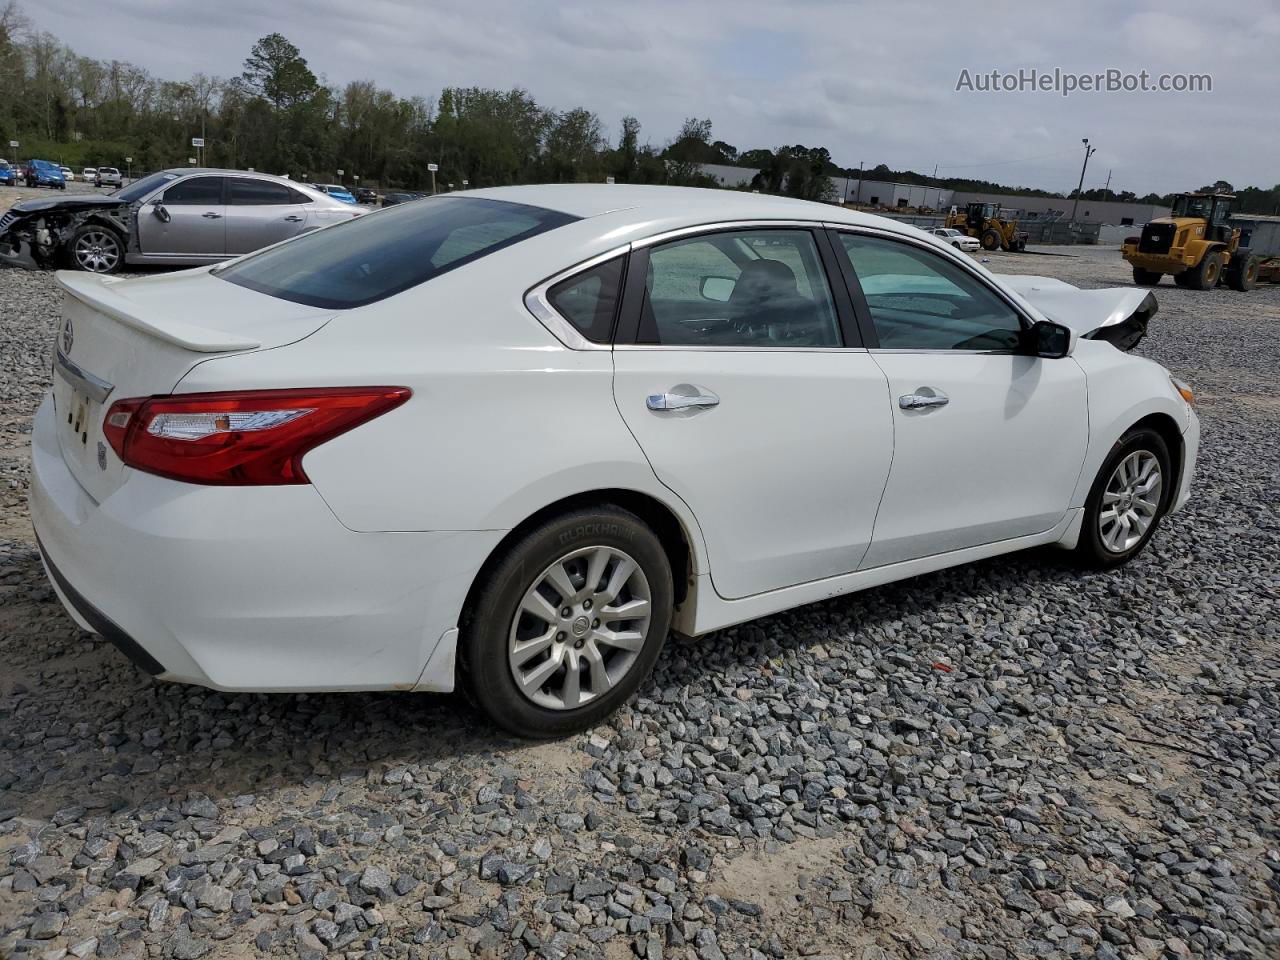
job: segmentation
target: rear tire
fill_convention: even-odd
[[[1164,440],[1154,429],[1144,427],[1131,430],[1119,439],[1102,465],[1087,499],[1081,532],[1075,555],[1081,565],[1095,569],[1109,569],[1125,564],[1144,548],[1156,531],[1172,497],[1176,479],[1172,476],[1170,455]]]
[[[1187,270],[1189,288],[1202,291],[1206,291],[1215,288],[1221,277],[1222,267],[1222,256],[1220,252],[1215,250],[1206,253],[1198,266]]]
[[[1186,289],[1190,287],[1190,275],[1191,271],[1185,270],[1172,276],[1176,286]]]
[[[611,505],[576,510],[546,521],[516,541],[486,577],[464,619],[459,647],[460,671],[469,696],[494,724],[517,736],[535,739],[560,737],[588,729],[611,714],[632,695],[650,673],[666,639],[674,604],[671,566],[659,538],[635,514]]]
[[[982,248],[988,251],[993,251],[1001,247],[1002,243],[1002,238],[1000,232],[993,228],[987,228],[982,234],[980,240]]]
[[[1227,271],[1227,282],[1232,289],[1242,292],[1252,291],[1257,284],[1259,265],[1257,258],[1246,253],[1237,253],[1232,259]]]
[[[1134,266],[1133,271],[1133,280],[1136,285],[1147,286],[1154,286],[1158,284],[1163,275],[1162,273],[1148,270]]]

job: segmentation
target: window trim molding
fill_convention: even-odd
[[[580,262],[540,282],[526,292],[523,299],[526,308],[539,323],[568,349],[587,351],[613,350],[614,335],[605,343],[598,343],[587,338],[566,318],[553,307],[548,296],[549,289],[556,284],[617,257],[627,257],[632,250],[633,244],[625,244]],[[624,300],[626,285],[625,269],[618,301]]]
[[[879,345],[879,339],[860,283],[850,257],[839,239],[840,234],[856,234],[908,245],[940,257],[956,266],[1011,309],[1018,318],[1024,332],[1038,322],[1020,305],[982,273],[953,246],[939,251],[932,243],[890,230],[868,225],[857,225],[828,222],[824,224],[832,236],[832,245],[845,276],[866,347],[871,353],[898,353],[1024,356],[1019,350],[961,350],[930,348],[884,348]]]

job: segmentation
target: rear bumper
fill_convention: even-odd
[[[47,398],[36,415],[32,436],[31,514],[48,572],[64,605],[80,625],[109,639],[139,665],[161,678],[229,690],[453,689],[452,651],[437,650],[442,641],[451,645],[462,606],[475,574],[503,532],[355,533],[340,524],[312,486],[206,487],[176,482],[135,471],[101,504],[89,497],[65,463],[59,450],[51,404]]]

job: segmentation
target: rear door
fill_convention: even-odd
[[[143,207],[137,216],[141,251],[146,255],[220,258],[226,255],[226,206],[224,198],[224,177],[201,174],[178,181],[166,188],[163,194]]]
[[[620,412],[661,480],[693,510],[706,539],[714,588],[723,597],[738,598],[854,571],[865,553],[892,456],[892,430],[885,377],[858,341],[847,296],[827,279],[834,262],[825,234],[799,226],[763,226],[691,235],[636,250],[629,265],[626,297],[615,352],[615,398]]]
[[[302,231],[308,224],[307,197],[283,184],[263,179],[246,177],[227,177],[226,233],[226,253],[230,255],[243,254],[291,237]]]

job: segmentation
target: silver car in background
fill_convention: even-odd
[[[114,273],[125,265],[202,265],[247,253],[299,234],[364,214],[367,209],[335,199],[304,184],[271,175],[237,170],[184,168],[154,173],[108,195],[78,194],[59,199],[30,200],[16,205],[0,219],[0,261],[36,268],[70,267],[98,273]]]
[[[110,186],[119,187],[123,186],[123,176],[117,168],[109,167],[98,167],[95,172],[95,184],[97,187]]]

